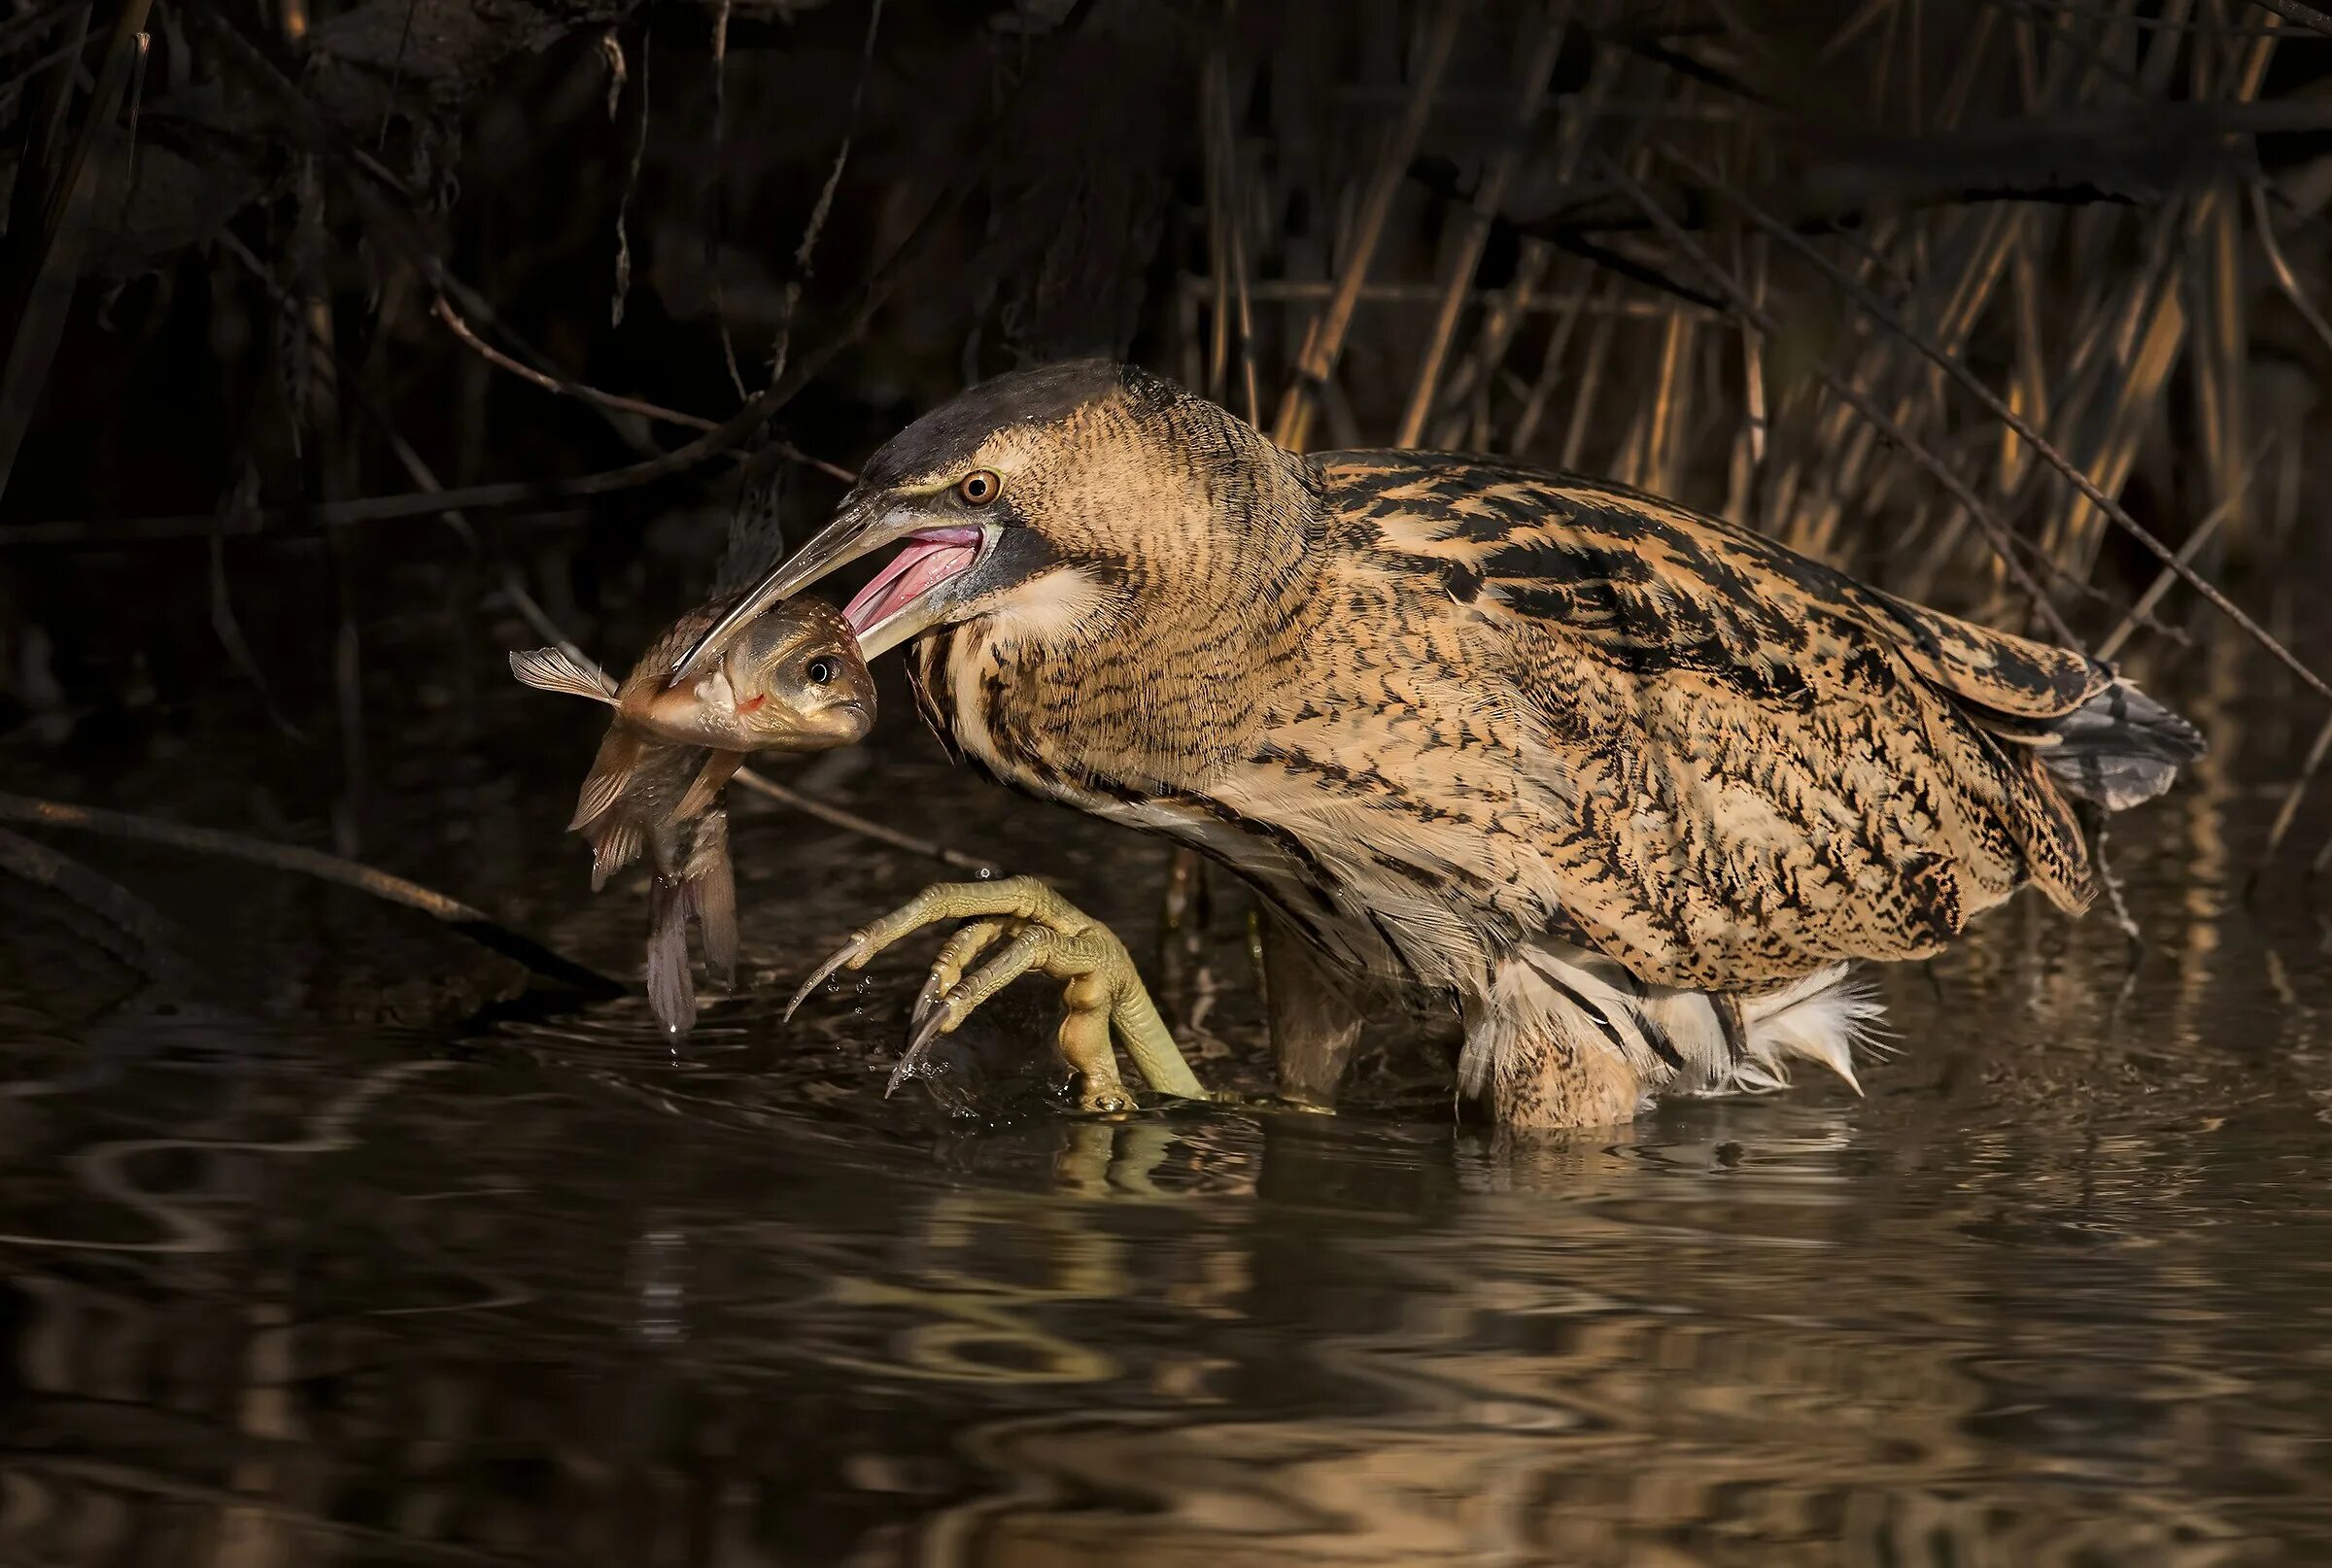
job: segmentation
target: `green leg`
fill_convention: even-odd
[[[1080,1076],[1080,1105],[1091,1110],[1129,1109],[1133,1103],[1116,1072],[1110,1037],[1114,1031],[1153,1091],[1199,1100],[1207,1094],[1183,1057],[1121,941],[1033,877],[1014,877],[994,882],[938,884],[857,933],[806,981],[787,1009],[788,1018],[808,993],[840,969],[856,970],[909,934],[930,925],[969,920],[941,950],[918,1000],[910,1043],[892,1077],[892,1088],[916,1072],[935,1040],[955,1030],[975,1009],[1013,980],[1034,970],[1064,983],[1065,1017],[1058,1040],[1062,1057]]]

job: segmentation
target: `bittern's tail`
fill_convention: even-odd
[[[2040,752],[2044,767],[2067,793],[2117,811],[2151,799],[2168,790],[2180,767],[2203,756],[2207,745],[2197,729],[2125,680],[2117,680],[2073,713],[2049,726],[2056,742]]]

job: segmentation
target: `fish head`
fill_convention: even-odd
[[[869,733],[875,713],[874,684],[851,629],[840,611],[817,599],[793,599],[756,621],[730,646],[716,667],[726,674],[739,734],[750,741],[737,749],[811,751],[855,744]]]
[[[857,642],[840,611],[814,598],[789,602],[759,618],[710,664],[671,684],[636,671],[618,705],[625,719],[659,740],[734,752],[822,750],[856,743],[870,731],[874,711],[874,687]],[[641,670],[659,667],[653,654]]]

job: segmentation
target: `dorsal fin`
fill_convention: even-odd
[[[564,647],[549,646],[529,650],[512,650],[507,656],[512,674],[526,685],[541,691],[583,698],[612,705],[616,702],[617,686],[605,673],[586,666]]]

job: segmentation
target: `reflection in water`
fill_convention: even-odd
[[[2332,995],[2314,913],[2235,905],[2227,886],[2258,842],[2258,805],[2212,773],[2117,858],[2153,954],[2132,973],[2115,933],[2018,903],[1936,971],[1889,975],[1903,1053],[1844,1091],[1672,1106],[1616,1143],[1512,1142],[1450,1121],[1438,1088],[1385,1076],[1347,1115],[1187,1107],[1112,1123],[1061,1115],[1020,1058],[1044,1009],[962,1044],[990,1123],[879,1096],[914,974],[902,967],[834,995],[809,1029],[779,1034],[764,999],[717,1006],[686,1053],[669,1053],[635,1004],[458,1042],[424,1034],[288,1032],[217,1011],[165,1011],[73,939],[12,921],[0,983],[0,1562],[35,1564],[587,1563],[591,1564],[1463,1562],[2307,1563],[2332,1556],[2332,1218],[2322,1196],[2332,1086],[2319,1022]],[[767,913],[769,953],[835,929],[918,871],[896,865]],[[1213,1071],[1253,1070],[1252,1017],[1230,1016]],[[566,937],[621,950],[625,912],[583,910]]]

